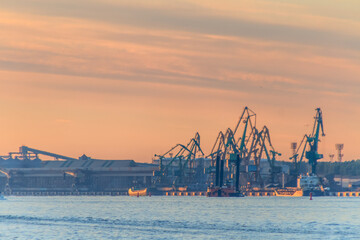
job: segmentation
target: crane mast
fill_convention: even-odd
[[[321,136],[325,136],[323,128],[323,123],[322,112],[320,108],[316,108],[316,114],[314,118],[315,119],[313,127],[311,134],[305,134],[296,151],[294,155],[289,159],[293,159],[294,165],[293,174],[297,177],[300,173],[300,168],[304,155],[308,161],[310,167],[310,173],[316,175],[317,160],[322,159],[324,154],[318,154],[318,144],[320,141],[320,130],[321,132]],[[307,152],[306,150],[308,145],[309,147]]]
[[[321,128],[322,136],[325,136],[323,128],[323,125],[322,112],[320,108],[316,108],[316,113],[314,125],[312,133],[310,136],[307,136],[307,141],[310,147],[310,150],[306,152],[306,155],[305,155],[308,160],[311,167],[311,172],[312,174],[316,174],[317,160],[321,159],[323,158],[323,154],[319,154],[318,151],[318,147],[320,130]]]

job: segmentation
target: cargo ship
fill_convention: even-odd
[[[322,184],[321,185],[321,181],[319,177],[315,175],[300,175],[298,178],[297,185],[299,189],[300,187],[303,191],[303,195],[306,196],[310,196],[310,193],[312,193],[312,196],[325,196],[325,191]]]

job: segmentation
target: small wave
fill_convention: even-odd
[[[8,215],[0,215],[0,222],[6,222],[31,224],[40,225],[80,225],[99,228],[125,228],[127,229],[132,228],[137,231],[150,231],[152,232],[159,231],[171,233],[180,233],[185,231],[189,232],[208,232],[208,233],[220,231],[232,234],[239,234],[243,232],[252,233],[286,234],[303,235],[344,235],[348,236],[360,234],[356,226],[350,225],[341,225],[332,223],[328,224],[320,224],[316,222],[310,222],[301,224],[297,224],[294,226],[287,224],[278,225],[274,224],[269,224],[251,225],[235,223],[224,223],[220,222],[216,223],[197,222],[185,221],[150,220],[112,219],[88,217],[61,217],[57,218],[47,217]],[[355,231],[349,231],[349,229],[353,230]]]

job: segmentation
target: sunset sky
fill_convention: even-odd
[[[314,122],[315,108],[319,107],[323,110],[325,136],[320,144],[320,151],[327,161],[329,153],[335,153],[335,143],[344,143],[344,160],[360,159],[360,0],[343,0],[321,1],[300,0],[286,1],[276,0],[180,1],[174,0],[132,1],[106,0],[29,0],[9,1],[5,0],[0,2],[0,156],[16,150],[22,145],[74,157],[84,154],[99,159],[133,159],[140,162],[150,162],[154,154],[162,154],[178,143],[187,143],[198,131],[201,136],[201,144],[205,153],[209,153],[219,131],[235,126],[245,106],[257,113],[257,127],[268,126],[274,147],[283,154],[282,158],[287,161],[291,153],[290,142],[299,142],[305,133],[309,133]]]

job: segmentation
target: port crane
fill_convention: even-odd
[[[276,165],[276,156],[281,156],[281,153],[277,152],[274,148],[271,142],[269,130],[265,125],[262,130],[259,134],[260,142],[261,140],[261,150],[265,152],[266,158],[269,164],[270,168],[270,183],[276,183],[275,180],[275,176],[281,172],[281,167],[277,166]]]
[[[275,175],[282,171],[280,167],[276,166],[276,156],[281,156],[281,154],[275,151],[271,141],[270,136],[269,130],[265,125],[260,132],[257,128],[255,128],[251,144],[249,148],[248,154],[245,159],[245,164],[247,168],[248,177],[247,182],[252,186],[256,185],[262,187],[264,186],[264,181],[260,173],[260,168],[262,156],[265,154],[267,161],[269,165],[269,172],[270,178],[265,182],[270,183],[275,183]]]
[[[320,130],[321,132],[321,136],[325,137],[323,126],[323,121],[322,112],[320,108],[316,108],[316,114],[314,118],[315,119],[312,131],[309,135],[305,134],[298,147],[294,155],[289,159],[293,160],[294,169],[293,170],[294,175],[298,176],[300,172],[300,166],[303,160],[304,156],[308,159],[309,164],[311,169],[310,168],[312,174],[316,175],[316,169],[318,160],[323,158],[323,154],[318,154],[318,144],[320,141]],[[308,151],[306,151],[307,146],[309,146]]]
[[[249,185],[253,186],[255,184],[261,184],[262,180],[261,181],[260,170],[260,163],[262,152],[260,144],[260,139],[258,130],[255,126],[254,129],[254,133],[252,137],[251,143],[247,152],[247,154],[243,161],[244,166],[247,168],[246,171],[247,174],[246,179],[246,188],[250,187]]]
[[[240,144],[239,148],[234,138],[234,134],[230,128],[226,131],[225,138],[225,146],[226,152],[229,152],[228,165],[232,178],[235,178],[235,191],[237,192],[239,191],[240,183],[240,165],[243,158],[245,154],[244,153],[245,140],[246,128],[245,129],[243,134],[244,134]]]
[[[215,162],[216,171],[215,180],[215,185],[208,188],[207,196],[212,197],[220,197],[241,196],[239,189],[240,160],[240,154],[235,141],[232,130],[228,129],[225,135],[221,132],[219,133],[216,141],[212,149],[212,153],[210,155]],[[233,181],[234,176],[232,168],[235,163],[235,170],[236,168],[235,187]],[[227,167],[228,171],[225,174],[225,163],[228,162]],[[224,184],[225,175],[227,179],[226,184]],[[225,158],[228,154],[231,158]],[[229,186],[231,182],[233,186]],[[229,173],[231,177],[229,179]]]
[[[224,172],[225,150],[224,148],[225,144],[225,139],[224,135],[222,131],[220,131],[217,137],[210,154],[210,155],[206,157],[211,157],[212,161],[211,162],[211,168],[215,168],[215,177],[213,171],[211,171],[212,179],[216,179],[215,180],[214,186],[218,188],[222,187],[224,178]]]
[[[254,130],[256,127],[256,115],[252,110],[247,107],[245,107],[233,131],[233,135],[236,140],[236,144],[238,145],[240,149],[244,149],[244,148],[247,144],[251,138]],[[239,131],[242,127],[240,126],[244,125],[243,127],[243,131],[241,136],[237,138],[236,136]],[[247,129],[250,129],[250,133],[247,132]]]
[[[234,182],[235,190],[238,192],[240,188],[240,179],[241,165],[246,158],[250,150],[248,146],[250,141],[253,137],[255,132],[256,126],[256,114],[251,110],[247,107],[245,107],[234,129],[234,130],[228,128],[225,134],[225,141],[226,156],[228,156],[228,166],[231,180]],[[239,133],[240,129],[242,129],[242,133]],[[237,133],[242,134],[237,137]]]
[[[225,133],[221,132],[218,135],[210,155],[212,159],[212,167],[214,164],[216,168],[215,181],[215,187],[222,189],[225,177],[227,180],[226,185],[232,185],[234,192],[238,193],[240,189],[240,180],[241,164],[247,154],[249,141],[253,137],[256,121],[256,114],[247,107],[245,107],[234,129],[228,128]],[[240,131],[241,127],[243,130],[239,137]],[[220,191],[217,195],[221,195]],[[225,173],[225,167],[227,171]]]
[[[165,153],[161,155],[155,154],[159,161],[159,169],[157,182],[161,183],[169,179],[170,175],[173,175],[174,179],[173,180],[174,185],[179,183],[180,184],[190,183],[192,178],[195,173],[195,162],[196,158],[199,153],[205,156],[200,146],[200,137],[199,133],[196,133],[194,138],[191,139],[187,145],[177,144]],[[171,174],[169,170],[173,170],[175,164],[179,170]],[[167,163],[163,164],[166,159]]]

